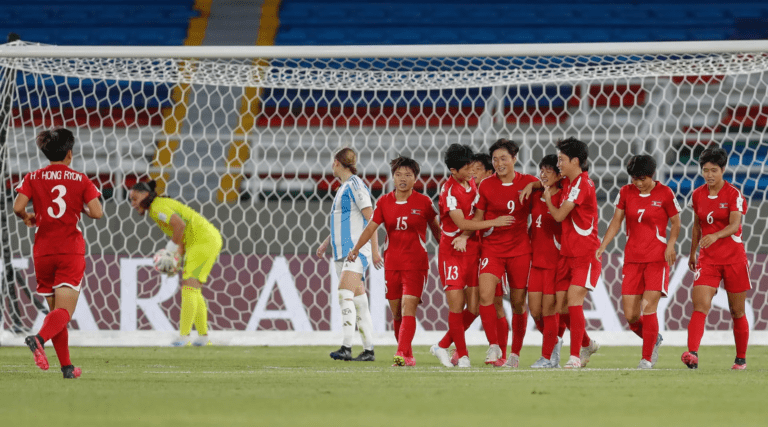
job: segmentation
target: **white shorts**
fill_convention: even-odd
[[[337,275],[340,277],[343,271],[349,271],[361,274],[363,279],[365,278],[365,273],[368,268],[368,260],[366,256],[359,252],[358,256],[354,262],[350,262],[345,259],[340,260],[336,260],[334,263]]]

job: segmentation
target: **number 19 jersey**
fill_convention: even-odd
[[[99,191],[86,175],[76,171],[63,164],[54,164],[27,174],[16,188],[17,192],[26,195],[32,202],[34,207],[36,226],[33,251],[34,257],[56,254],[68,254],[85,255],[85,242],[78,225],[84,205],[101,195]]]

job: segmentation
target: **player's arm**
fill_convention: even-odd
[[[698,216],[694,213],[694,223],[692,229],[691,243],[689,260],[688,265],[690,271],[695,272],[695,269],[697,261],[697,252],[699,244],[701,237],[701,231],[700,222]]]
[[[681,227],[681,221],[678,213],[670,218],[671,228],[669,237],[667,243],[667,247],[665,250],[665,259],[670,267],[673,265],[676,260],[676,242],[679,236],[680,231]]]
[[[432,219],[432,221],[428,223],[428,225],[438,245],[440,244],[441,232],[441,230],[437,216]]]
[[[169,224],[173,230],[173,233],[171,241],[167,247],[168,250],[172,252],[177,252],[180,256],[185,253],[185,249],[183,240],[186,224],[183,220],[179,215],[174,213],[171,216],[169,220]]]
[[[718,240],[722,238],[728,237],[738,232],[743,214],[739,211],[731,211],[729,217],[729,224],[721,230],[711,234],[702,237],[700,243],[700,247],[705,248],[710,246]]]
[[[372,261],[375,268],[380,269],[383,265],[383,258],[379,255],[378,237],[378,233],[374,233],[371,237]],[[374,222],[372,221],[373,215],[373,209],[370,207],[366,207],[361,210],[362,214],[369,222]]]
[[[475,217],[476,219],[479,215],[480,220],[473,219],[471,220],[466,219],[461,209],[457,209],[449,212],[449,216],[457,227],[463,231],[474,231],[481,230],[493,227],[498,227],[510,225],[514,217],[510,216],[501,216],[492,220],[482,220],[484,211],[480,210],[476,210]]]
[[[574,202],[567,200],[559,207],[555,207],[551,200],[551,194],[545,189],[544,193],[543,191],[545,201],[547,205],[549,211],[554,219],[558,222],[562,222],[570,213],[574,209],[576,205]]]
[[[377,230],[380,224],[379,224],[372,220],[370,220],[368,224],[362,232],[360,237],[355,245],[348,253],[347,260],[351,262],[355,261],[358,255],[360,249],[370,240],[377,234]]]
[[[34,213],[27,212],[26,208],[29,202],[29,197],[24,194],[19,193],[16,198],[14,202],[14,214],[18,217],[23,220],[24,224],[29,227],[33,227],[35,224],[35,217]]]
[[[600,246],[596,252],[596,257],[599,261],[602,255],[612,240],[613,240],[620,230],[622,222],[624,221],[625,215],[625,211],[622,209],[616,208],[614,214]],[[679,222],[679,216],[678,219]]]
[[[540,180],[536,180],[531,182],[527,184],[521,192],[519,199],[522,203],[524,200],[529,198],[533,191],[538,190],[543,188],[543,184]]]
[[[327,249],[330,243],[330,238],[331,238],[330,234],[329,234],[322,243],[321,243],[316,251],[316,255],[319,257],[323,257],[323,256]]]
[[[98,198],[95,198],[90,201],[84,206],[83,211],[89,217],[94,219],[98,219],[102,218],[103,214],[103,209],[101,204]]]

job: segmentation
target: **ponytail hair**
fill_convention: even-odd
[[[158,195],[156,191],[156,180],[152,180],[147,182],[138,182],[131,187],[131,190],[134,191],[146,192],[150,195],[141,201],[140,206],[144,209],[149,209],[153,201]]]
[[[346,147],[340,150],[334,155],[334,159],[338,161],[342,166],[350,170],[353,174],[357,175],[357,170],[356,166],[357,160],[357,156],[355,152],[352,148]]]

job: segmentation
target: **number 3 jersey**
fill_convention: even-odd
[[[625,262],[636,263],[644,263],[665,261],[664,253],[667,245],[666,235],[668,220],[678,214],[681,209],[671,189],[657,181],[649,194],[641,194],[639,189],[634,185],[630,184],[622,187],[615,203],[617,209],[623,210],[625,214],[627,241],[624,252]]]
[[[738,211],[745,215],[747,211],[747,203],[740,191],[731,184],[727,180],[716,196],[710,196],[708,186],[704,184],[693,192],[691,203],[694,213],[698,218],[701,229],[701,237],[721,231],[728,226],[730,219],[730,213]],[[710,264],[720,265],[740,263],[746,261],[746,254],[742,239],[742,224],[740,223],[738,231],[733,235],[719,239],[709,247],[700,249],[699,262]]]
[[[502,227],[494,227],[481,231],[482,235],[481,252],[483,257],[513,257],[528,254],[532,252],[530,240],[528,233],[528,217],[531,211],[531,197],[520,203],[520,192],[530,183],[539,180],[534,176],[515,172],[513,181],[509,183],[503,183],[497,175],[493,175],[482,182],[479,189],[479,199],[476,205],[476,209],[484,211],[484,220],[491,220],[508,215],[513,217],[512,224]]]
[[[85,174],[75,171],[64,164],[54,164],[27,174],[16,188],[17,192],[26,195],[33,204],[36,224],[33,253],[34,257],[56,254],[85,254],[85,242],[78,225],[84,205],[102,194]]]
[[[372,221],[378,224],[384,224],[387,235],[387,247],[384,253],[385,270],[428,270],[429,268],[426,244],[426,231],[429,223],[433,221],[437,214],[431,199],[423,194],[414,191],[406,201],[397,201],[394,191],[379,198],[374,211]]]

